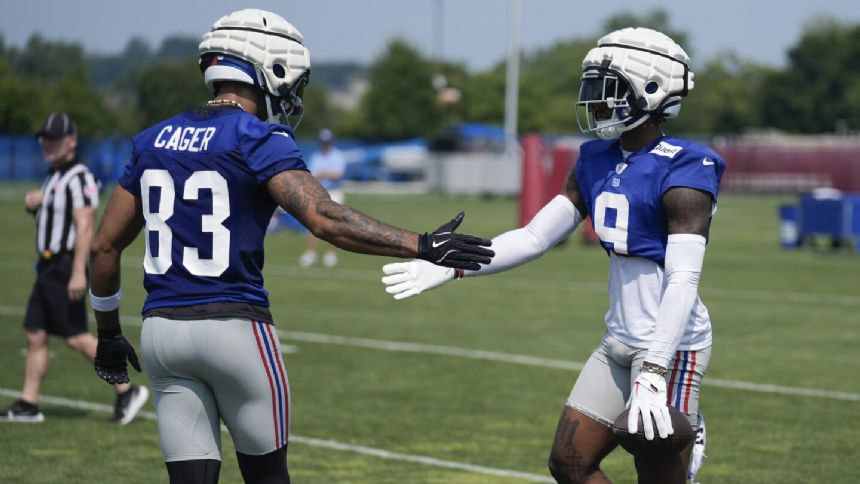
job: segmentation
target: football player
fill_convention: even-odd
[[[496,236],[492,245],[496,255],[491,263],[477,271],[440,268],[417,260],[384,266],[386,290],[400,300],[460,278],[496,273],[535,259],[567,237],[588,214],[609,258],[609,309],[604,319],[608,330],[580,373],[561,414],[549,461],[550,472],[560,482],[608,482],[599,464],[618,444],[609,425],[629,406],[628,432],[638,432],[638,417],[642,415],[646,439],[665,438],[673,432],[667,404],[682,410],[696,429],[700,385],[710,357],[711,327],[708,311],[696,293],[725,162],[711,149],[662,133],[662,121],[678,116],[681,101],[694,87],[688,54],[667,35],[645,28],[625,28],[603,36],[584,58],[577,114],[581,130],[601,138],[583,143],[578,161],[562,193],[545,205],[525,227]],[[640,482],[684,482],[693,441],[680,454],[662,459],[634,456]]]
[[[121,253],[143,228],[145,232],[144,285],[148,293],[142,312],[141,352],[153,390],[162,451],[171,483],[217,483],[220,467],[220,423],[222,419],[232,436],[242,476],[247,483],[289,483],[286,457],[290,423],[290,390],[262,276],[264,238],[269,221],[277,204],[301,221],[313,234],[341,248],[362,253],[421,258],[451,267],[478,269],[492,257],[488,240],[455,233],[463,213],[433,233],[418,234],[389,226],[334,201],[307,170],[290,125],[277,124],[281,116],[302,115],[302,89],[309,79],[310,61],[301,33],[285,19],[271,12],[248,8],[217,20],[199,44],[201,72],[215,98],[202,107],[175,116],[146,129],[133,138],[133,156],[113,194],[92,247],[90,262],[92,277],[91,299],[98,324],[98,343],[95,367],[100,377],[111,383],[128,382],[127,361],[141,371],[135,351],[123,336],[118,317]]]

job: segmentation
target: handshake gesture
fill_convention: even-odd
[[[490,240],[474,236],[455,233],[456,228],[461,224],[465,214],[461,211],[452,220],[440,227],[435,232],[422,234],[419,239],[418,258],[425,260],[437,265],[451,268],[476,270],[480,269],[480,264],[488,264],[494,254],[492,250],[485,248],[491,245]]]
[[[386,286],[386,291],[399,300],[417,295],[424,291],[438,287],[455,278],[458,269],[479,270],[481,264],[488,264],[495,254],[492,250],[484,248],[491,245],[491,241],[483,238],[453,233],[465,217],[461,211],[455,218],[432,233],[422,235],[419,244],[419,260],[388,264],[383,267],[383,272],[387,275],[381,280]]]

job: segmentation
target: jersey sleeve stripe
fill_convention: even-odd
[[[84,204],[86,206],[90,206],[94,208],[98,208],[98,185],[93,174],[89,172],[85,172],[83,181],[84,185],[84,195],[85,199]]]
[[[68,181],[68,192],[70,196],[72,209],[82,208],[85,204],[83,173],[79,173]]]

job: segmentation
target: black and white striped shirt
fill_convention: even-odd
[[[99,202],[98,193],[99,189],[96,179],[85,165],[76,160],[69,164],[51,171],[43,183],[41,190],[43,197],[41,206],[36,214],[37,231],[36,236],[37,252],[44,257],[63,252],[74,250],[75,238],[75,229],[73,210],[85,207],[97,208]]]

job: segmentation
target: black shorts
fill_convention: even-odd
[[[84,298],[78,301],[70,301],[68,294],[68,285],[71,275],[73,260],[73,253],[64,253],[56,255],[48,261],[41,260],[38,265],[37,275],[28,304],[24,322],[24,327],[29,330],[44,330],[49,334],[65,337],[75,336],[87,332],[87,312]]]

